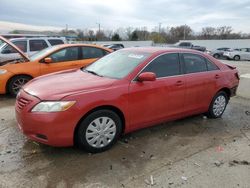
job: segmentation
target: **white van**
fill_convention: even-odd
[[[18,38],[10,39],[10,41],[14,44],[28,56],[30,57],[30,56],[39,51],[48,47],[61,44],[67,43],[64,37],[58,38],[50,37],[46,37],[42,38],[40,37],[38,38]],[[6,61],[9,60],[17,59],[20,57],[18,53],[16,53],[15,49],[11,48],[9,45],[3,44],[1,45],[0,43],[0,62]]]

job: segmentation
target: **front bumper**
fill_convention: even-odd
[[[17,97],[16,106],[15,104],[16,117],[18,124],[18,126],[25,135],[32,140],[48,145],[61,147],[72,146],[74,143],[73,138],[74,140],[74,130],[76,125],[78,121],[74,116],[75,113],[69,110],[62,112],[47,113],[43,113],[39,112],[40,113],[31,112],[31,109],[41,101],[37,98],[30,95],[22,90],[21,90],[19,95]],[[28,103],[25,106],[24,103]]]

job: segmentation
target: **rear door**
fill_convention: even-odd
[[[186,90],[184,106],[186,112],[200,111],[204,111],[209,105],[217,89],[217,83],[221,78],[221,72],[217,66],[207,59],[202,56],[197,54],[187,53],[183,53],[181,56],[182,63],[184,68],[186,85]]]
[[[67,47],[59,50],[49,55],[48,57],[52,59],[52,63],[44,63],[42,59],[40,65],[41,75],[46,74],[54,72],[63,70],[76,68],[79,63],[81,63],[80,56],[80,48],[76,46],[77,47]]]
[[[181,71],[180,66],[179,57],[178,53],[173,53],[171,54],[165,54],[158,57],[149,64],[142,72],[152,72],[156,74],[157,78],[155,81],[144,82],[132,81],[129,87],[129,110],[131,122],[132,129],[136,129],[144,126],[150,123],[167,119],[169,117],[182,113],[183,109],[184,102],[185,88],[185,81],[183,75],[181,75]]]

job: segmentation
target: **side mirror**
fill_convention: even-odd
[[[52,59],[53,58],[48,57],[44,59],[44,63],[48,63],[48,64],[53,62]]]
[[[142,73],[139,75],[137,80],[141,82],[146,81],[155,81],[156,79],[156,77],[155,73],[151,72],[145,72],[143,73]]]

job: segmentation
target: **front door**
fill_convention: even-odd
[[[49,57],[53,60],[52,61],[51,63],[40,63],[40,69],[41,75],[50,73],[64,70],[69,69],[77,68],[77,67],[81,61],[79,58],[79,47],[69,47],[61,49],[60,50],[55,52],[48,56]]]
[[[152,122],[159,122],[176,115],[180,114],[183,110],[184,99],[185,91],[185,81],[181,73],[178,53],[173,53],[169,54],[165,54],[160,56],[151,62],[142,72],[154,72],[158,78],[154,81],[146,81],[144,82],[132,81],[129,87],[129,110],[131,130],[132,129],[142,128],[140,127],[146,126]]]

